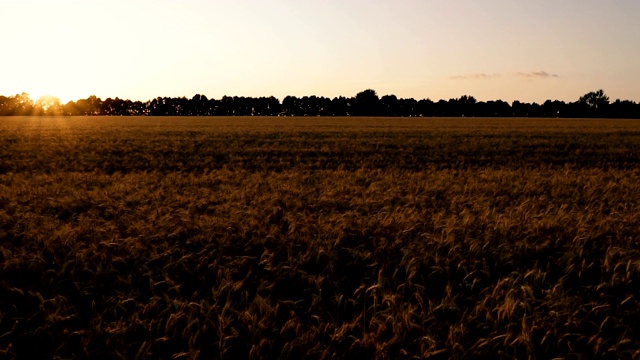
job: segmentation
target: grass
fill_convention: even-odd
[[[0,356],[15,358],[236,358],[436,358],[637,358],[640,354],[640,287],[640,167],[640,122],[617,120],[298,118],[0,118]]]

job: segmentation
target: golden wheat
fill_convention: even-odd
[[[546,358],[580,356],[590,358],[633,358],[639,356],[638,325],[640,266],[640,213],[639,124],[629,121],[481,119],[378,119],[46,118],[0,118],[0,350],[5,357],[40,358],[320,358]]]

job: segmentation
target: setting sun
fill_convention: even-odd
[[[28,94],[30,99],[34,102],[43,101],[50,101],[55,98],[60,104],[65,104],[69,102],[69,101],[78,100],[72,96],[68,95],[64,97],[61,97],[56,94],[50,92],[44,91],[27,91],[26,93]]]
[[[41,70],[35,70],[36,73],[40,72],[39,76],[23,82],[23,90],[18,91],[27,93],[34,102],[43,97],[56,97],[62,105],[91,95],[90,91],[82,91],[82,89],[76,89],[77,83],[70,78],[65,79],[64,74],[49,72],[44,72]],[[51,67],[57,66],[66,73],[65,65],[52,63]]]

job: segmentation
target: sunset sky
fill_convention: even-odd
[[[351,96],[364,89],[373,88],[381,95],[394,94],[400,97],[447,99],[467,94],[483,101],[499,99],[543,102],[547,99],[574,101],[587,92],[602,88],[613,99],[640,100],[640,1],[636,0],[337,0],[75,0],[2,0],[0,7],[1,21],[0,96],[27,92],[33,96],[53,95],[65,102],[95,95],[102,98],[115,97],[144,101],[160,96],[192,96],[198,93],[214,99],[224,96],[274,96],[282,100],[286,95]]]

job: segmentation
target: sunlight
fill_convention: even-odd
[[[34,100],[36,107],[40,107],[46,112],[52,111],[54,113],[59,113],[61,104],[60,100],[57,97],[45,95],[39,97]]]
[[[30,91],[26,91],[30,99],[35,103],[41,99],[45,99],[49,100],[53,98],[54,99],[58,99],[61,105],[63,105],[73,100],[74,101],[79,100],[75,98],[69,92],[61,91],[51,91],[42,89],[31,89]]]
[[[35,62],[30,72],[31,77],[27,79],[16,79],[23,91],[29,94],[31,99],[35,102],[43,96],[58,98],[62,104],[88,97],[91,88],[89,76],[79,76],[73,73],[72,68],[75,64],[66,62],[63,58],[57,57],[53,57],[41,63]],[[90,73],[85,67],[76,67],[76,71],[86,74]]]

